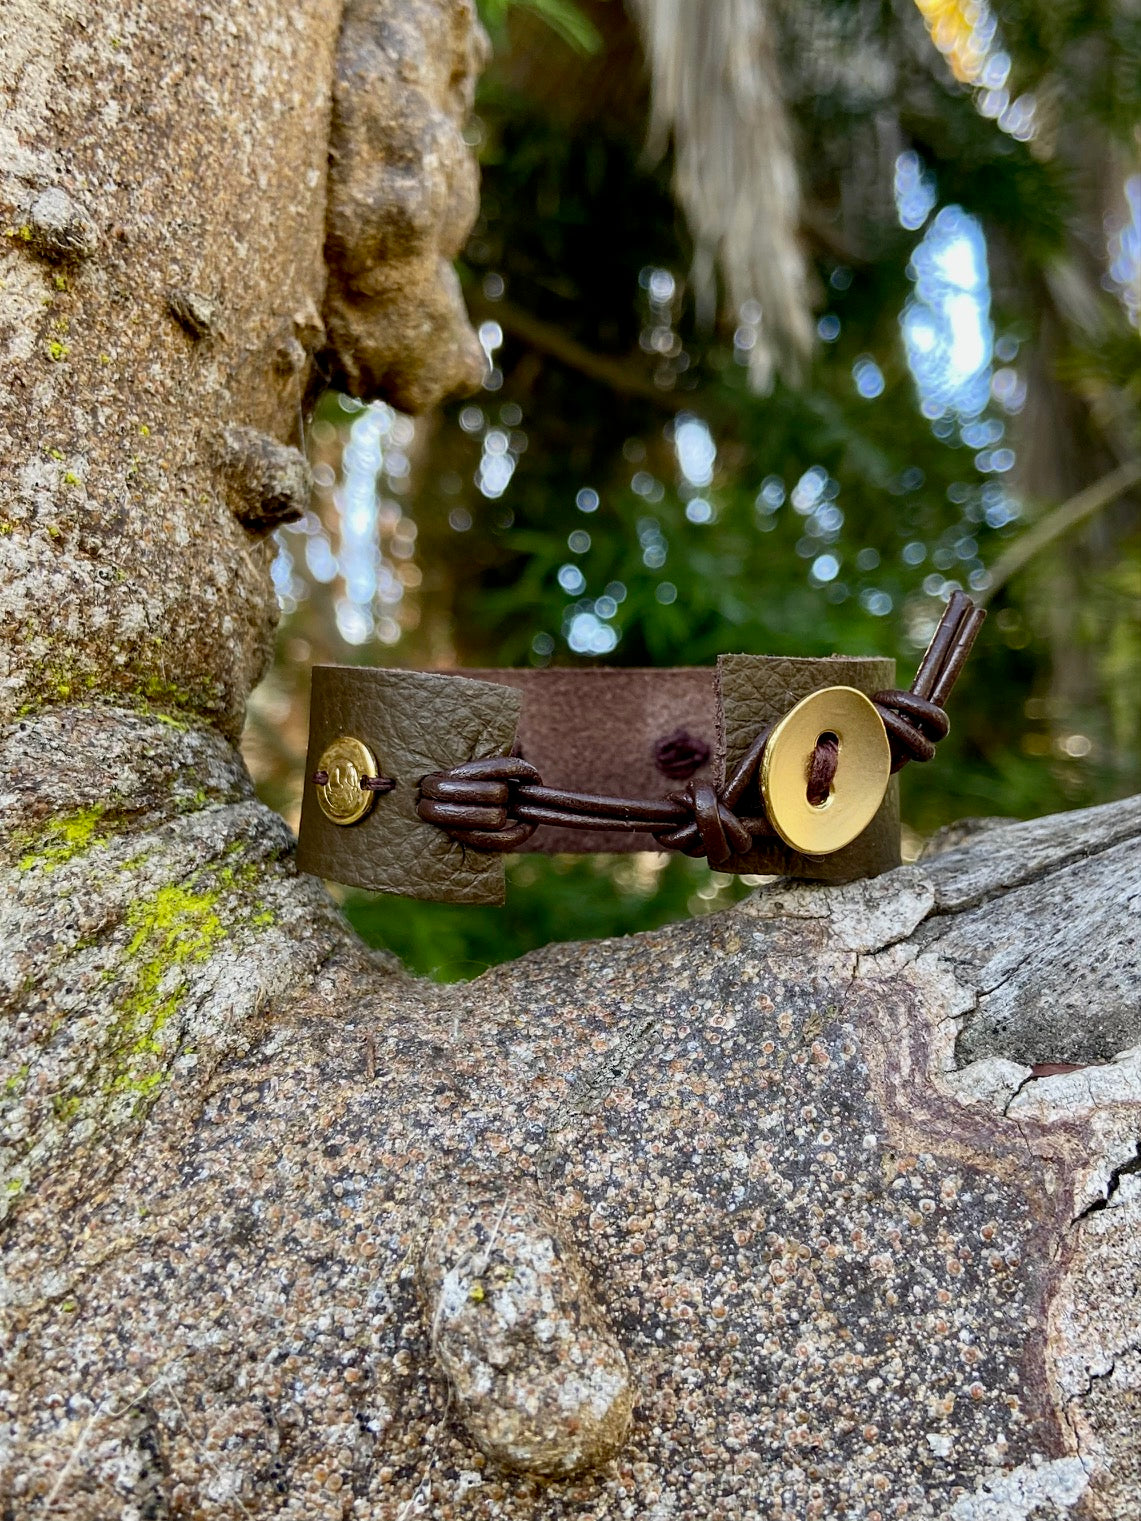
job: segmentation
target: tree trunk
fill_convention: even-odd
[[[315,366],[415,406],[470,378],[473,348],[448,265],[473,209],[472,172],[457,135],[481,47],[465,0],[352,0],[260,0],[244,5],[15,0],[0,45],[1,336],[11,379],[0,401],[3,682],[0,969],[6,1174],[2,1514],[70,1518],[725,1516],[1119,1517],[1141,1508],[1138,1139],[1141,1112],[1136,911],[1141,804],[977,831],[925,863],[847,887],[771,886],[731,913],[619,942],[555,947],[457,988],[418,983],[353,941],[318,883],[294,873],[289,832],[254,796],[233,744],[273,629],[267,528],[305,503],[306,463],[288,443]]]

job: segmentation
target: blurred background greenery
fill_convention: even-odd
[[[712,663],[719,652],[894,654],[903,685],[954,587],[990,598],[990,617],[952,706],[953,731],[934,765],[904,775],[905,855],[940,825],[965,815],[1027,816],[1113,799],[1137,788],[1141,725],[1141,336],[1141,27],[1135,7],[1106,1],[738,0],[710,9],[700,35],[678,33],[665,0],[481,0],[495,49],[469,131],[483,164],[482,210],[459,269],[489,365],[483,392],[415,420],[329,392],[318,399],[304,431],[318,489],[306,520],[281,531],[274,574],[283,614],[275,667],[252,701],[245,748],[262,796],[296,823],[304,755],[309,665],[324,662],[411,666]],[[350,894],[345,907],[363,936],[437,978],[464,977],[545,941],[628,932],[726,904],[750,886],[685,859],[527,857],[509,861],[508,908],[493,911]]]

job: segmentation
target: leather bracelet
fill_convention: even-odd
[[[910,761],[929,761],[950,727],[943,707],[986,615],[958,591],[951,598],[908,692],[895,689],[893,661],[723,656],[714,670],[638,671],[607,669],[427,673],[344,667],[314,668],[309,747],[298,852],[300,868],[351,885],[447,901],[502,902],[504,852],[669,849],[706,857],[716,869],[844,880],[889,869],[900,861],[895,773]]]

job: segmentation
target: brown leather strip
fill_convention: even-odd
[[[649,833],[646,817],[632,816],[624,820],[604,818],[586,813],[569,819],[567,807],[555,807],[521,801],[516,808],[516,815],[525,821],[538,825],[548,825],[561,830],[566,829],[573,830],[576,837],[581,833],[604,833],[619,829]],[[578,848],[579,852],[590,849],[588,844],[579,841]]]
[[[539,786],[528,785],[518,788],[518,795],[521,806],[532,804],[539,808],[560,809],[595,818],[601,823],[608,821],[623,828],[649,829],[675,824],[686,818],[684,810],[665,800],[618,798]]]
[[[915,695],[923,697],[930,696],[945,661],[954,644],[961,614],[962,603],[968,601],[961,592],[955,592],[952,596],[917,670],[911,689]]]
[[[422,806],[418,810],[420,817],[451,833],[460,830],[476,829],[492,831],[507,828],[508,814],[506,808],[486,807],[435,802],[432,807],[430,819]],[[514,811],[514,818],[523,817],[523,808],[517,807]]]
[[[899,771],[909,758],[923,762],[932,759],[936,752],[935,743],[926,737],[918,727],[901,714],[887,708],[880,711],[890,740],[893,746],[893,771]]]
[[[506,782],[467,780],[455,777],[452,773],[428,774],[421,780],[421,797],[457,804],[492,804],[498,806],[506,806],[511,790]]]
[[[516,748],[534,766],[546,787],[616,798],[662,798],[690,776],[680,778],[660,768],[658,748],[683,730],[691,740],[699,763],[692,776],[715,781],[718,722],[716,674],[712,668],[636,669],[585,668],[534,670],[472,670],[463,675],[514,689],[522,701]],[[543,823],[521,849],[539,853],[626,852],[660,848],[647,830],[630,830],[615,823],[607,831],[591,830],[589,837],[562,823]]]
[[[773,727],[771,723],[765,725],[758,733],[753,742],[742,757],[721,793],[729,806],[735,808],[743,796],[747,787],[751,785]]]
[[[949,720],[943,709],[930,700],[922,698],[912,692],[891,690],[875,694],[874,700],[881,711],[881,718],[885,707],[912,721],[913,726],[933,740],[943,739],[950,730]]]

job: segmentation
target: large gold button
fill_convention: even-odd
[[[767,816],[780,838],[797,851],[810,856],[824,856],[845,847],[867,827],[880,807],[891,775],[891,754],[884,723],[871,701],[856,689],[841,686],[822,689],[799,701],[774,728],[763,753],[761,784]],[[819,739],[834,734],[838,742],[837,768],[828,798],[816,806],[809,802],[807,793],[811,759]]]
[[[361,787],[361,777],[375,777],[379,774],[375,757],[364,743],[352,736],[340,736],[324,750],[318,763],[318,773],[326,773],[328,780],[316,788],[319,805],[325,816],[338,825],[351,825],[366,816],[376,801],[377,792]]]

